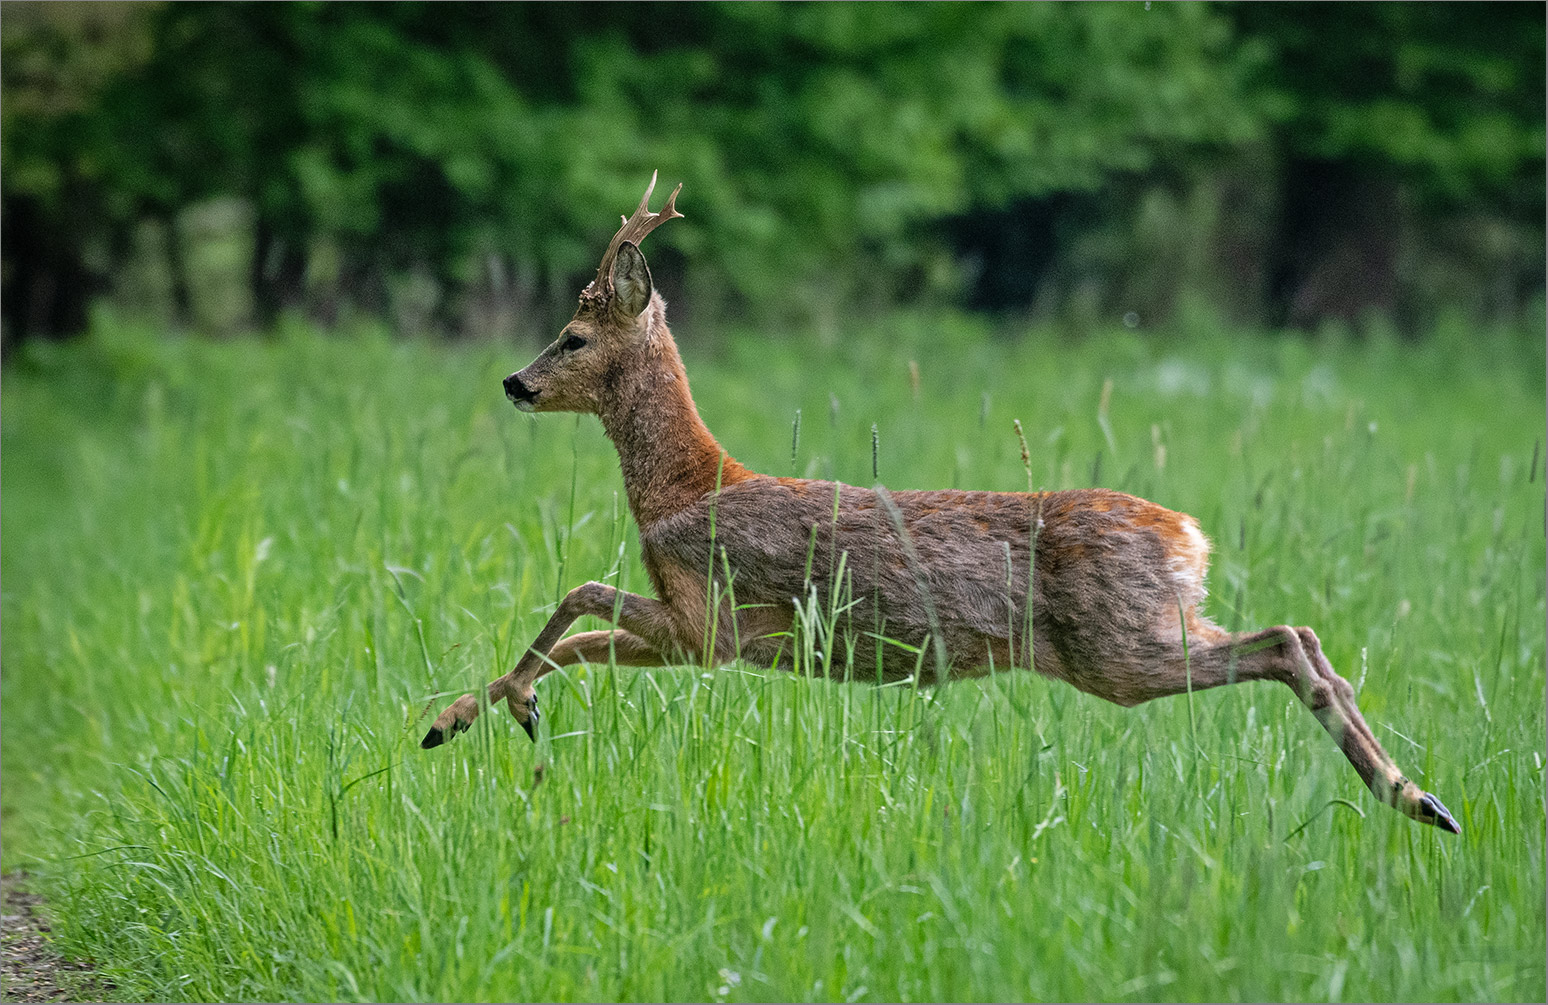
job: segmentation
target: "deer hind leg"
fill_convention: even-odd
[[[589,582],[569,592],[513,670],[487,685],[487,700],[491,705],[504,697],[511,713],[534,740],[538,715],[534,685],[539,678],[557,667],[585,658],[607,657],[607,636],[613,638],[619,662],[628,665],[659,665],[667,661],[661,655],[677,651],[671,609],[659,600],[617,590],[604,584]],[[464,695],[439,715],[420,744],[422,748],[433,748],[470,727],[481,710],[479,701],[472,695]],[[583,615],[603,616],[624,628],[623,632],[587,632],[561,639],[572,623]]]
[[[1289,686],[1330,734],[1370,790],[1381,800],[1416,820],[1459,834],[1461,828],[1437,798],[1423,791],[1403,775],[1375,737],[1356,704],[1353,687],[1334,671],[1323,654],[1317,637],[1311,629],[1279,626],[1261,631],[1231,635],[1207,630],[1184,657],[1180,644],[1147,679],[1140,700],[1180,693],[1190,688],[1199,690],[1247,680],[1277,680]]]
[[[1417,821],[1433,825],[1451,833],[1460,833],[1460,827],[1437,797],[1424,791],[1403,775],[1378,742],[1356,705],[1354,689],[1346,680],[1336,673],[1322,652],[1319,640],[1312,629],[1303,627],[1295,629],[1311,670],[1327,683],[1331,702],[1324,712],[1308,704],[1354,765],[1367,785],[1377,797]]]

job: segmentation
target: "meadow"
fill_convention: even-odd
[[[7,355],[0,408],[3,861],[49,897],[60,949],[94,964],[123,1000],[1522,1000],[1545,998],[1544,349],[1541,333],[1443,325],[1425,340],[1238,334],[1199,320],[1167,332],[1003,330],[956,316],[896,315],[828,336],[678,330],[700,410],[725,447],[751,468],[902,488],[1114,487],[1196,515],[1216,546],[1207,611],[1229,628],[1311,624],[1392,757],[1462,823],[1456,838],[1382,808],[1288,688],[1253,683],[1121,709],[1026,672],[927,688],[850,684],[751,669],[578,667],[546,678],[536,745],[501,711],[441,750],[417,747],[435,710],[509,668],[566,590],[591,578],[648,592],[612,449],[593,418],[518,415],[498,386],[540,346],[330,336],[292,325],[264,338],[184,339],[105,320],[75,343],[30,343]],[[1011,421],[1020,420],[1032,452],[1026,469]]]

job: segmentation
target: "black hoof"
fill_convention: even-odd
[[[529,719],[521,724],[532,741],[536,742],[536,735],[537,725],[540,718],[538,707],[535,693],[528,701],[529,713]]]
[[[1428,816],[1427,821],[1447,832],[1460,835],[1461,830],[1459,825],[1448,811],[1435,796],[1425,793],[1421,800],[1421,806]]]
[[[445,742],[445,738],[442,730],[438,727],[433,726],[429,730],[420,745],[422,749],[431,749],[439,746]]]

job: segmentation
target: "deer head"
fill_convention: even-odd
[[[599,266],[596,278],[582,291],[576,313],[557,338],[530,365],[504,379],[505,395],[522,411],[572,411],[600,413],[625,376],[638,369],[634,362],[665,329],[662,301],[654,294],[651,276],[638,244],[654,229],[670,219],[683,217],[674,206],[680,183],[659,213],[651,213],[647,207],[656,182],[655,172],[637,208],[612,238]]]

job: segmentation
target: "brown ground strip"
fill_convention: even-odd
[[[11,873],[0,877],[3,906],[0,910],[0,999],[9,1002],[82,1002],[106,1000],[112,986],[97,978],[88,965],[63,960],[54,950],[49,937],[50,926],[41,897],[29,891],[26,873]]]

